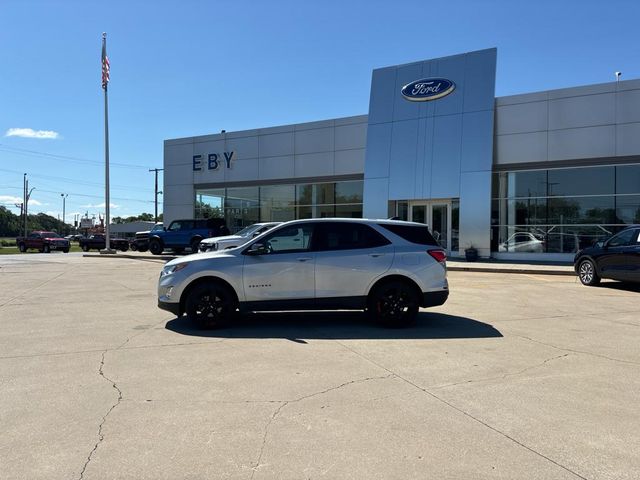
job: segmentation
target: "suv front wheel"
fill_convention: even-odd
[[[406,282],[395,280],[385,282],[376,286],[369,295],[367,303],[367,311],[372,318],[387,327],[402,327],[410,325],[415,321],[418,312],[419,304],[419,299],[417,295],[416,290],[413,286]]]
[[[149,249],[152,254],[156,255],[160,255],[163,251],[164,249],[162,243],[159,239],[152,239],[149,243]]]
[[[195,287],[190,291],[186,300],[185,310],[188,317],[192,321],[199,327],[205,329],[219,328],[228,324],[237,307],[237,301],[232,291],[226,286],[220,283],[212,282],[199,285]]]

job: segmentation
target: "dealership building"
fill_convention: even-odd
[[[426,223],[450,256],[463,256],[466,248],[475,247],[482,257],[568,260],[580,248],[631,223],[640,223],[640,80],[628,80],[495,98],[496,49],[489,49],[373,70],[368,114],[313,122],[168,140],[164,141],[164,224],[175,219],[224,215],[232,232],[255,222],[324,217],[385,218],[392,217]]]

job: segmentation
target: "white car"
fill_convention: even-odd
[[[168,262],[162,270],[158,286],[158,306],[178,316],[186,313],[198,326],[205,328],[219,327],[227,323],[236,311],[364,309],[375,319],[386,325],[399,326],[413,323],[419,308],[442,305],[449,296],[446,266],[446,253],[433,238],[424,224],[391,220],[335,219],[298,220],[284,223],[264,233],[238,248],[181,257]]]
[[[505,241],[499,244],[499,252],[519,252],[540,253],[544,253],[544,242],[531,233],[527,232],[519,232],[513,234]]]
[[[207,252],[227,249],[239,246],[247,242],[252,238],[261,234],[275,226],[280,224],[282,222],[266,222],[253,224],[241,230],[233,235],[214,237],[202,240],[199,245],[199,252]]]

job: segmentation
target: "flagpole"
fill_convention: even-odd
[[[109,183],[109,140],[108,117],[108,76],[105,82],[104,73],[103,74],[104,106],[105,143],[105,207],[106,211],[105,222],[105,249],[102,253],[116,253],[110,249],[110,201],[109,192],[110,188]],[[103,70],[106,54],[106,34],[104,31],[102,34],[102,54]]]

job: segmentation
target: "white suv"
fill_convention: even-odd
[[[364,309],[375,319],[388,326],[402,326],[413,322],[420,307],[443,305],[449,294],[446,272],[446,254],[433,238],[424,224],[392,220],[336,219],[298,220],[284,223],[236,248],[178,258],[167,263],[162,270],[158,287],[158,306],[179,316],[185,313],[200,327],[211,328],[225,325],[236,311],[340,309]]]
[[[267,222],[265,223],[258,223],[250,225],[233,235],[222,236],[209,238],[202,240],[199,245],[200,252],[208,252],[237,247],[247,242],[251,239],[280,224],[282,222]]]

